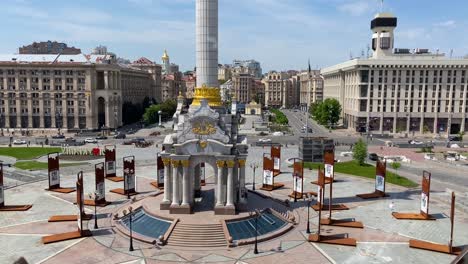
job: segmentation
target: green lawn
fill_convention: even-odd
[[[44,170],[48,168],[48,164],[46,162],[28,161],[18,161],[20,162],[16,162],[13,166],[20,169],[25,170]],[[61,166],[59,167],[66,167],[82,165],[87,164],[88,163],[64,163],[59,165]]]
[[[338,173],[342,173],[356,176],[369,178],[374,179],[375,177],[375,166],[368,164],[363,165],[365,166],[359,166],[357,162],[353,161],[346,162],[335,163],[334,170]],[[387,170],[386,182],[406,187],[414,187],[418,186],[416,183],[404,177],[398,175]],[[304,167],[307,168],[317,169],[321,165],[323,169],[323,164],[317,163],[305,162]]]
[[[5,156],[10,156],[20,160],[27,160],[34,159],[52,152],[60,152],[62,148],[54,147],[48,147],[50,148],[44,147],[45,148],[39,147],[3,147],[1,148],[0,149],[0,155]]]

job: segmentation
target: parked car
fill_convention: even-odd
[[[97,143],[97,140],[94,138],[87,138],[83,141],[85,141],[85,143]]]
[[[69,137],[64,140],[67,142],[76,142],[76,139],[72,137]]]
[[[96,137],[96,140],[104,140],[108,139],[108,137],[103,135],[99,135],[101,136]]]
[[[378,155],[375,153],[370,153],[368,156],[369,160],[376,161],[379,159]]]
[[[15,139],[13,142],[13,144],[17,145],[21,145],[26,144],[28,143],[24,140],[19,139]]]
[[[282,132],[276,131],[278,132],[273,132],[272,135],[275,136],[284,136],[284,133]]]
[[[118,139],[125,139],[126,138],[126,134],[122,133],[119,133],[113,136],[115,137],[113,138]]]
[[[271,142],[271,139],[265,138],[261,138],[257,141],[263,143],[267,143]]]
[[[451,135],[448,137],[449,141],[461,141],[461,137],[457,135]]]
[[[409,140],[408,143],[412,145],[420,145],[424,144],[424,142],[416,140]]]
[[[54,135],[53,134],[52,139],[63,139],[66,137],[62,134],[56,134],[58,135]]]

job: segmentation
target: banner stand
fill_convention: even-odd
[[[420,212],[418,213],[403,213],[393,212],[392,214],[396,219],[403,220],[435,220],[437,219],[429,214],[430,190],[431,177],[431,173],[424,171],[423,170],[422,185],[421,199]]]
[[[442,244],[432,243],[430,242],[411,239],[409,242],[409,246],[412,248],[416,248],[426,250],[432,251],[449,254],[456,255],[460,255],[462,251],[462,247],[453,247],[453,237],[454,227],[455,205],[455,194],[456,193],[452,192],[451,201],[451,212],[450,216],[451,224],[450,239],[448,245]]]
[[[325,182],[325,173],[319,167],[318,174],[318,182],[317,180],[318,189],[317,204],[319,209],[318,211],[319,215],[318,220],[318,228],[316,234],[310,234],[308,238],[309,243],[310,242],[322,243],[348,246],[357,246],[357,241],[353,238],[349,238],[348,234],[325,235],[321,235],[321,229],[322,221],[321,217],[322,209],[321,211],[323,201]]]
[[[375,186],[375,191],[372,193],[361,194],[355,195],[358,197],[364,199],[371,199],[387,197],[390,196],[385,193],[386,179],[386,162],[381,162],[379,159],[376,163],[376,167]]]
[[[123,158],[124,184],[124,188],[119,188],[110,190],[110,192],[115,193],[120,195],[129,196],[137,195],[136,189],[135,168],[135,157],[133,156],[128,156]]]
[[[4,163],[0,162],[0,211],[25,211],[29,210],[32,206],[33,205],[5,205],[4,192],[5,189],[3,181],[3,175],[4,177],[3,168],[3,164]]]
[[[116,146],[114,145],[108,145],[104,147],[105,159],[105,178],[111,181],[116,182],[120,182],[124,181],[124,177],[117,176],[116,171],[117,171],[116,154]]]
[[[273,176],[275,177],[281,174],[281,145],[272,145],[270,151],[270,156],[272,157],[273,161]]]
[[[267,156],[270,154],[265,153],[263,155],[263,183],[261,188],[259,189],[266,191],[271,191],[284,187],[284,183],[275,183],[274,176],[274,165],[273,158],[271,158],[271,154],[269,159]]]
[[[152,186],[160,190],[164,190],[164,172],[165,174],[164,164],[161,156],[160,153],[157,153],[157,181],[154,181],[150,183]],[[164,151],[164,146],[163,149]]]
[[[322,194],[322,199],[324,199],[325,194],[326,185],[329,184],[329,201],[328,205],[322,204],[320,209],[322,210],[326,210],[330,211],[330,216],[331,214],[331,210],[349,210],[349,209],[346,205],[342,204],[332,204],[333,198],[333,182],[335,182],[334,177],[334,149],[329,149],[324,151],[324,176],[325,174],[324,184],[323,189],[324,187],[324,191]],[[314,205],[312,208],[316,211],[318,211],[319,210],[318,205]]]
[[[76,203],[80,211],[80,214],[76,215],[57,215],[49,217],[48,222],[61,222],[76,221],[80,219],[80,215],[83,220],[89,220],[93,217],[90,215],[85,214],[83,205],[84,201],[83,186],[83,175],[81,171],[77,176],[77,186],[80,186],[81,190],[76,189],[78,190],[77,191]]]
[[[68,194],[67,193],[75,192],[75,188],[64,188],[60,187],[60,176],[59,157],[59,153],[58,152],[54,153],[50,153],[46,156],[48,156],[48,180],[49,188],[45,190],[49,191]]]
[[[95,165],[95,192],[96,198],[94,199],[85,199],[84,201],[84,205],[89,206],[95,206],[104,207],[112,203],[105,200],[105,172],[104,163],[102,163],[102,162]]]
[[[84,213],[84,201],[83,178],[83,172],[81,171],[78,175],[78,179],[76,183],[77,195],[77,203],[78,211],[77,215],[74,215],[78,226],[77,231],[68,232],[64,233],[51,235],[42,237],[43,244],[47,244],[64,241],[74,239],[91,236],[93,234],[87,229],[87,225],[83,225],[83,220],[89,220],[92,218],[86,219],[84,218],[85,214]]]
[[[308,194],[303,192],[303,181],[304,177],[303,160],[298,158],[294,158],[293,167],[293,175],[292,173],[293,179],[293,192],[289,195],[288,196],[296,200],[301,198],[302,200],[303,196],[308,196]]]

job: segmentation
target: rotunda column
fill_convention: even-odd
[[[168,158],[163,158],[164,168],[164,195],[163,202],[167,203],[170,202],[171,202],[172,186],[171,177],[172,173],[171,164],[171,160]]]
[[[179,185],[179,175],[178,170],[180,165],[180,161],[178,160],[172,160],[173,173],[172,176],[173,181],[172,188],[172,205],[176,205],[176,206],[180,205]]]
[[[190,203],[190,196],[191,198],[190,191],[189,171],[190,170],[188,170],[190,162],[189,160],[182,160],[181,163],[183,167],[183,192],[182,205],[189,205]]]
[[[222,184],[223,170],[225,163],[225,161],[219,160],[217,161],[216,161],[218,169],[217,181],[216,198],[216,206],[224,206],[223,200],[222,197]]]
[[[239,165],[239,199],[241,203],[245,203],[245,196],[246,192],[245,187],[245,166],[246,160],[240,160],[238,161]]]
[[[227,199],[226,206],[233,206],[234,204],[234,187],[233,170],[235,163],[235,161],[231,160],[227,160],[226,163],[228,169],[227,182]]]

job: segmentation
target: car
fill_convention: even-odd
[[[271,139],[265,138],[261,138],[257,141],[263,143],[267,143],[271,142]]]
[[[461,141],[461,137],[457,135],[450,135],[448,138],[449,141]]]
[[[108,139],[108,137],[103,135],[99,135],[101,136],[96,137],[96,140],[104,140]]]
[[[97,143],[97,140],[93,138],[87,138],[83,141],[86,143]]]
[[[273,132],[272,135],[275,136],[284,136],[284,133],[282,132],[276,131],[278,132]]]
[[[117,133],[119,134],[114,135],[114,139],[125,139],[126,138],[126,134],[122,133]]]
[[[13,142],[13,144],[17,145],[21,145],[26,144],[28,143],[24,140],[19,139],[15,139]]]
[[[53,134],[52,139],[63,139],[66,137],[62,134],[56,134],[58,135],[54,135]]]
[[[76,139],[72,137],[69,137],[64,140],[67,142],[76,142]]]
[[[420,145],[424,144],[424,142],[416,140],[409,140],[408,143],[412,145]]]
[[[369,160],[376,161],[379,159],[378,155],[375,153],[370,153],[368,156]]]

